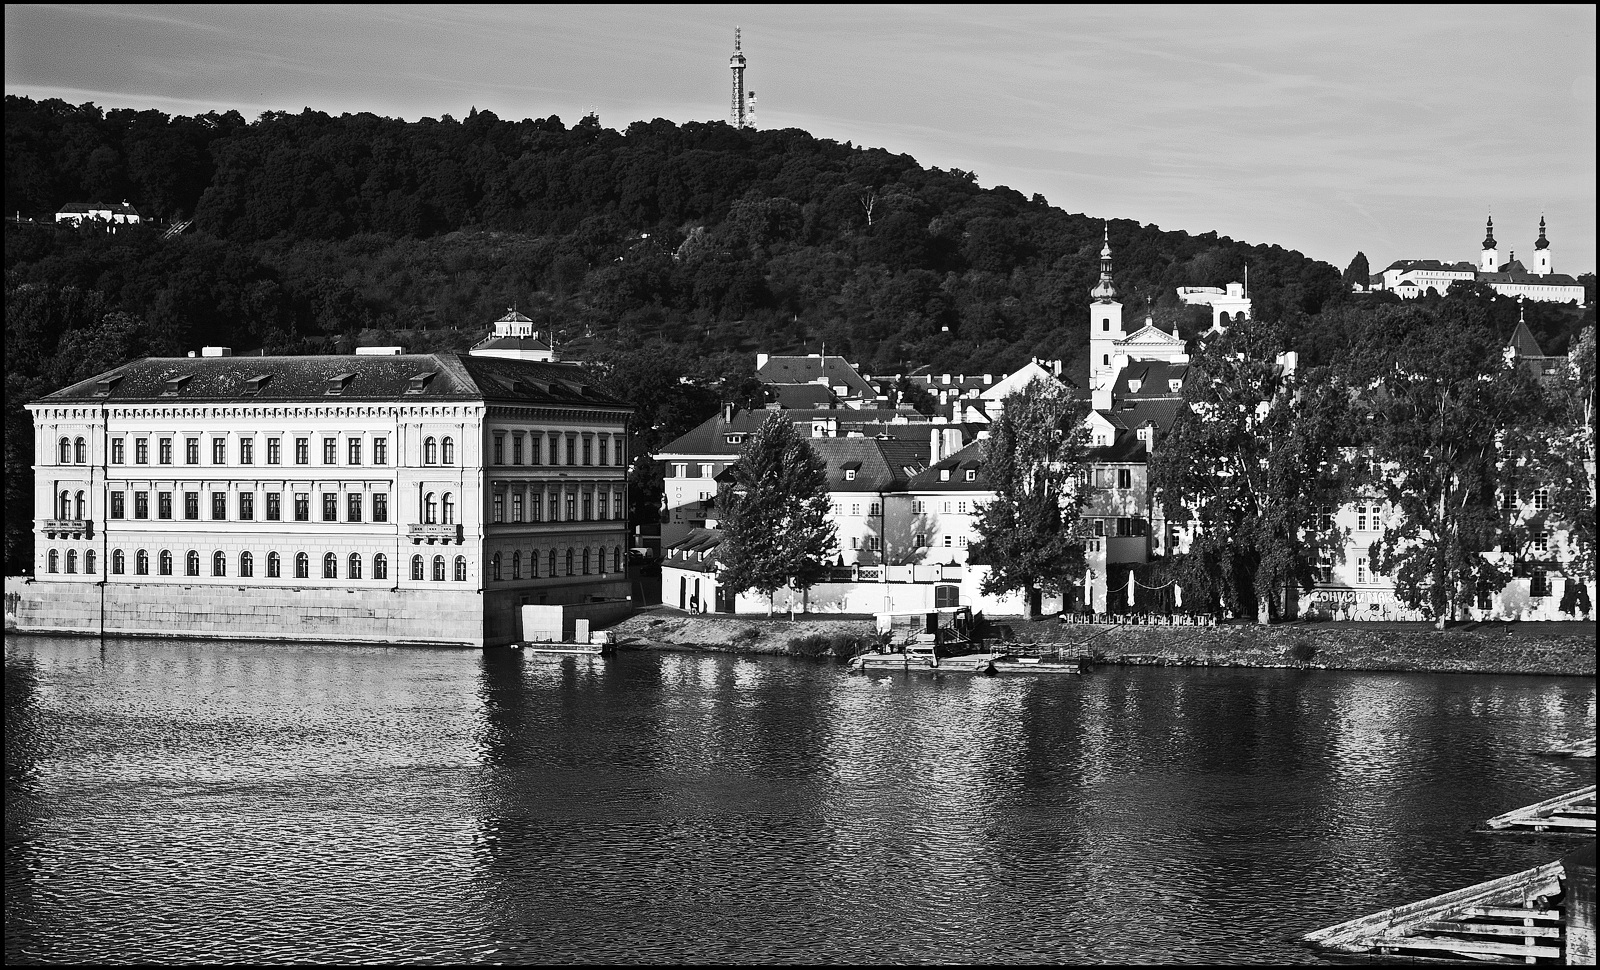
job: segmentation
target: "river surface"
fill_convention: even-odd
[[[11,962],[823,962],[1322,963],[1295,938],[1321,926],[1546,862],[1575,847],[1568,839],[1472,835],[1480,820],[1594,781],[1594,762],[1544,758],[1534,750],[1594,731],[1596,682],[1583,678],[1105,667],[1084,679],[851,674],[830,663],[683,653],[626,653],[613,659],[545,659],[521,653],[181,641],[107,641],[11,636],[5,643],[5,960]]]

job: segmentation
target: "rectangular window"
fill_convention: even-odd
[[[524,510],[524,494],[519,491],[512,494],[511,509],[511,521],[518,523],[523,522]]]
[[[281,521],[281,494],[276,492],[270,492],[266,494],[266,519],[269,521]]]
[[[134,461],[138,464],[149,464],[149,439],[140,437],[135,440],[135,450],[136,456]]]
[[[1549,534],[1548,530],[1538,530],[1532,534],[1532,541],[1531,546],[1533,553],[1541,557],[1548,554],[1549,546]]]
[[[282,457],[281,452],[281,439],[276,437],[267,438],[267,463],[273,465],[281,464]]]
[[[926,533],[916,533],[914,537],[914,547],[918,548],[927,547],[927,537]]]
[[[1536,511],[1543,511],[1548,510],[1550,506],[1551,490],[1547,487],[1542,487],[1535,490],[1533,496],[1533,506]]]
[[[309,497],[308,493],[295,493],[295,521],[309,521]]]
[[[968,537],[964,535],[959,537],[958,542],[958,547],[963,550],[968,548]]]
[[[362,439],[353,437],[348,440],[348,464],[353,465],[362,465]]]
[[[200,438],[191,437],[186,439],[185,454],[185,463],[191,465],[196,465],[200,463]]]
[[[325,493],[322,497],[322,520],[326,522],[333,521],[337,521],[337,495],[334,493]]]
[[[374,463],[378,465],[383,465],[387,464],[387,441],[386,437],[376,437],[373,442],[374,446],[373,453],[374,459]]]
[[[211,461],[215,465],[221,465],[226,464],[226,446],[227,442],[225,437],[216,437],[212,439],[212,449],[213,453]]]
[[[598,463],[603,466],[609,464],[608,457],[608,449],[609,443],[607,437],[601,437],[598,442]]]
[[[158,494],[158,519],[169,520],[173,518],[173,496],[171,492],[162,492]]]
[[[919,515],[924,513],[924,503],[919,500],[912,502],[912,513],[915,515]]]
[[[529,436],[529,460],[530,464],[535,465],[541,464],[541,455],[542,437],[536,433]]]
[[[968,514],[968,502],[963,500],[957,502],[957,510],[958,514]]]
[[[518,465],[523,464],[523,455],[524,435],[520,432],[513,435],[513,464]]]
[[[624,463],[624,445],[622,436],[616,436],[615,442],[614,459],[614,464],[621,467]]]
[[[582,497],[582,519],[590,522],[593,518],[593,493],[585,492]]]
[[[592,440],[589,436],[585,436],[582,441],[582,464],[586,466],[592,465],[592,450],[593,444]]]
[[[111,440],[111,462],[114,464],[121,464],[125,463],[125,441],[120,438]]]
[[[609,493],[601,492],[598,497],[598,507],[599,519],[604,520],[609,519]]]
[[[225,492],[213,492],[211,495],[211,518],[214,520],[225,520],[227,516],[227,497]]]
[[[249,437],[240,438],[240,463],[244,465],[252,465],[254,462],[254,439]]]
[[[199,492],[185,492],[185,520],[199,520]]]
[[[1368,558],[1364,556],[1361,556],[1356,558],[1356,582],[1359,584],[1367,584],[1371,582]]]
[[[323,439],[323,464],[328,465],[333,465],[337,463],[337,438],[329,437]]]
[[[148,492],[144,491],[136,491],[134,495],[134,517],[137,519],[149,519],[148,496]]]
[[[943,547],[948,548],[952,547],[953,543],[953,536],[947,534],[942,537]]]
[[[576,433],[568,433],[567,438],[565,452],[565,464],[569,466],[573,466],[577,464]]]
[[[387,493],[378,493],[374,495],[372,520],[375,522],[386,522],[388,519],[387,508]]]
[[[505,462],[505,435],[501,433],[494,434],[493,451],[493,463],[497,465],[503,465]]]
[[[1105,537],[1105,520],[1097,518],[1093,520],[1093,533],[1094,537],[1099,538]]]
[[[309,464],[309,438],[300,437],[295,439],[295,463],[301,465]]]
[[[159,440],[159,463],[165,465],[171,465],[174,461],[174,454],[173,439],[169,437],[164,437]]]
[[[113,519],[123,519],[125,515],[125,493],[119,491],[110,493],[110,504],[109,517]]]
[[[254,520],[254,492],[242,492],[239,496],[239,516],[240,520]]]
[[[505,498],[504,493],[500,492],[495,492],[492,497],[492,522],[497,523],[504,523]]]
[[[347,495],[347,521],[354,522],[361,522],[363,519],[363,498],[361,494],[357,493],[352,493]]]
[[[548,503],[548,517],[551,522],[559,521],[559,493],[552,492],[549,496]]]
[[[1131,469],[1122,468],[1117,470],[1117,487],[1120,489],[1127,489],[1131,487]]]
[[[569,492],[565,497],[565,521],[573,521],[576,519],[576,499],[575,495]]]

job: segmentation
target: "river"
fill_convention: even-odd
[[[5,652],[5,960],[15,962],[828,962],[1319,963],[1326,959],[1294,942],[1300,933],[1550,860],[1575,846],[1567,839],[1475,836],[1481,819],[1594,781],[1594,762],[1542,758],[1537,748],[1591,733],[1597,712],[1594,679],[1239,669],[1102,668],[1083,679],[849,674],[839,666],[789,658],[634,652],[601,660],[468,651],[304,645],[8,637]]]

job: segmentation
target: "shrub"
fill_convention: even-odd
[[[734,635],[733,640],[734,643],[739,643],[754,642],[762,638],[762,630],[758,627],[749,627]]]
[[[1313,660],[1317,652],[1317,647],[1311,642],[1304,640],[1298,640],[1290,647],[1290,654],[1295,660],[1301,663],[1307,663]]]
[[[802,637],[791,638],[788,642],[788,648],[790,653],[797,656],[814,657],[824,656],[830,648],[831,644],[829,638],[825,635],[813,633]]]
[[[851,659],[861,649],[857,637],[841,633],[833,636],[830,641],[830,650],[837,657],[844,659]]]

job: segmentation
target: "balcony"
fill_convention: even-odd
[[[92,520],[86,519],[48,519],[43,522],[43,530],[47,538],[61,538],[82,539],[92,535]]]
[[[413,543],[460,543],[462,539],[462,530],[460,524],[413,523],[408,526],[408,533]]]

